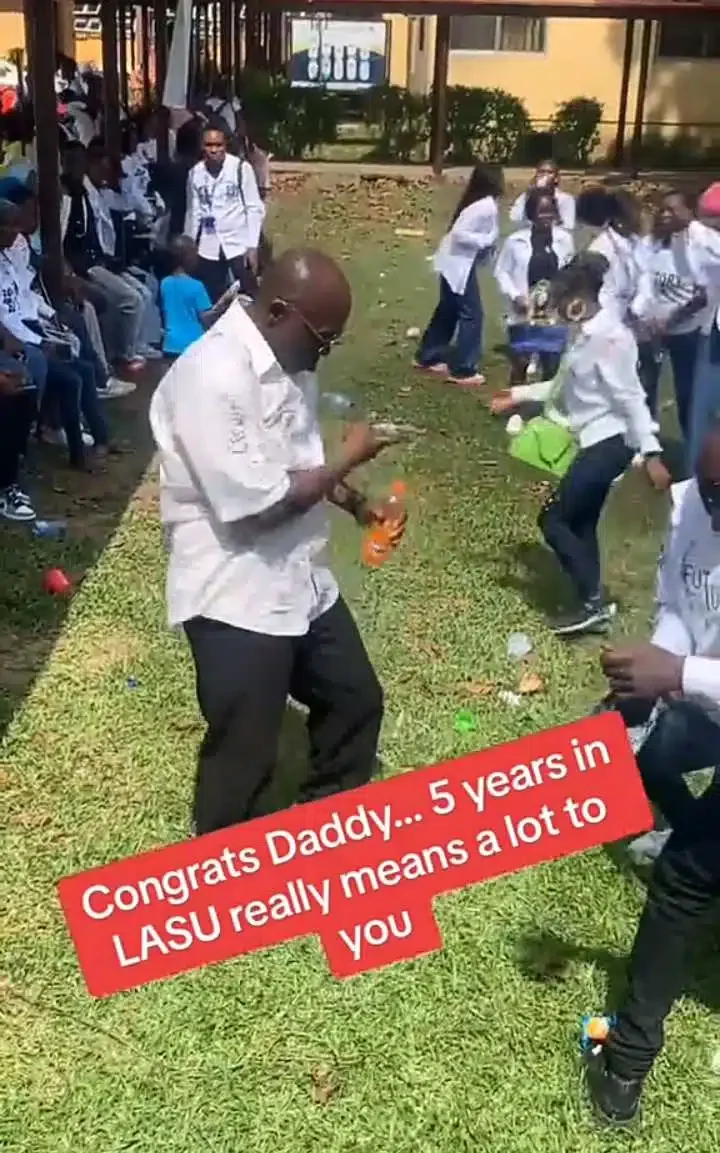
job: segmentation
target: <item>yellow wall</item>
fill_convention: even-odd
[[[503,89],[522,99],[533,121],[548,121],[559,103],[577,96],[594,97],[604,105],[604,123],[601,130],[603,147],[613,142],[617,118],[625,36],[625,22],[603,18],[581,19],[548,18],[546,28],[546,49],[544,53],[484,53],[450,52],[449,84]],[[720,61],[676,62],[656,59],[654,43],[645,115],[646,126],[673,136],[689,125],[688,131],[708,141],[720,137]],[[408,22],[411,45],[408,62],[407,34],[401,51],[393,45],[390,69],[394,83],[405,83],[415,91],[429,91],[434,63],[435,17],[425,18],[425,52],[418,50],[420,18],[394,17]],[[628,108],[628,123],[633,121],[639,69],[640,24],[636,29]]]

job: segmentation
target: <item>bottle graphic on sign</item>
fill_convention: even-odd
[[[367,49],[361,49],[359,55],[359,68],[358,72],[359,76],[359,80],[363,83],[368,83],[370,80],[371,71],[370,62],[370,51]]]
[[[337,82],[342,81],[345,77],[345,50],[343,46],[339,45],[334,45],[333,73],[333,79]]]
[[[353,84],[357,79],[358,71],[358,51],[356,47],[352,46],[348,46],[346,50],[346,79]]]
[[[333,50],[331,45],[327,45],[323,42],[321,50],[321,55],[320,74],[324,84],[332,77],[332,54]]]
[[[307,79],[312,82],[316,82],[319,75],[319,63],[320,39],[319,35],[316,31],[311,40],[308,50],[307,71]]]

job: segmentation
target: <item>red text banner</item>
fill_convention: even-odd
[[[101,997],[301,937],[319,934],[334,976],[345,977],[434,951],[443,946],[432,903],[439,895],[636,834],[652,827],[652,817],[621,717],[608,713],[423,769],[63,879],[59,884],[60,897],[89,992]]]

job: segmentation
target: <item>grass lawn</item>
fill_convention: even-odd
[[[579,1019],[617,996],[643,892],[603,850],[565,860],[442,899],[438,911],[446,948],[436,955],[343,983],[333,980],[315,940],[296,943],[95,1003],[85,992],[53,887],[61,876],[184,838],[199,733],[191,667],[184,643],[165,627],[163,550],[146,426],[149,386],[114,406],[137,450],[105,478],[81,482],[41,477],[42,511],[72,511],[67,543],[29,542],[24,531],[0,527],[0,654],[4,742],[0,757],[4,826],[0,862],[0,1013],[0,1147],[16,1153],[469,1153],[600,1153],[618,1142],[594,1131],[579,1095]],[[411,528],[398,556],[377,574],[360,569],[358,534],[339,517],[335,534],[336,568],[387,689],[383,752],[389,771],[405,771],[579,717],[602,691],[595,640],[568,648],[548,635],[541,616],[562,597],[556,567],[538,545],[535,518],[544,488],[533,475],[509,464],[503,431],[474,398],[412,375],[407,327],[424,325],[436,296],[427,257],[458,191],[368,182],[356,188],[287,182],[274,228],[276,240],[317,242],[345,260],[357,303],[347,340],[325,367],[327,387],[355,394],[368,411],[424,426],[428,434],[367,473],[377,493],[402,474],[411,489]],[[711,1153],[720,1143],[720,1084],[711,1064],[719,1043],[720,979],[702,976],[669,1023],[667,1050],[648,1086],[645,1121],[622,1148],[652,1153]],[[623,605],[616,632],[645,635],[665,503],[636,476],[614,492],[604,529],[609,585]],[[497,691],[515,686],[518,671],[506,657],[506,637],[516,629],[529,633],[545,692],[515,709],[499,702]],[[42,569],[56,563],[86,578],[69,606],[40,592]],[[487,283],[489,376],[504,382],[498,303]],[[463,706],[476,710],[479,733],[457,736],[452,717]],[[396,226],[427,228],[426,239],[397,239]],[[297,761],[297,739],[285,741],[286,760]]]

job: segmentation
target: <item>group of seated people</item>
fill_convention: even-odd
[[[177,356],[212,323],[239,291],[252,296],[265,245],[261,238],[267,189],[267,157],[249,144],[246,133],[234,134],[219,96],[204,114],[189,114],[173,141],[173,154],[165,163],[157,158],[156,117],[145,114],[122,121],[122,158],[111,158],[100,135],[84,143],[75,132],[60,134],[61,189],[60,220],[65,266],[61,301],[52,303],[43,283],[43,257],[38,224],[37,180],[31,151],[24,164],[8,156],[0,180],[0,515],[8,520],[33,522],[37,513],[21,481],[21,469],[30,438],[65,446],[72,469],[95,470],[114,449],[102,400],[131,393],[148,360]],[[17,109],[12,122],[16,132],[20,116],[27,127],[27,112]]]

